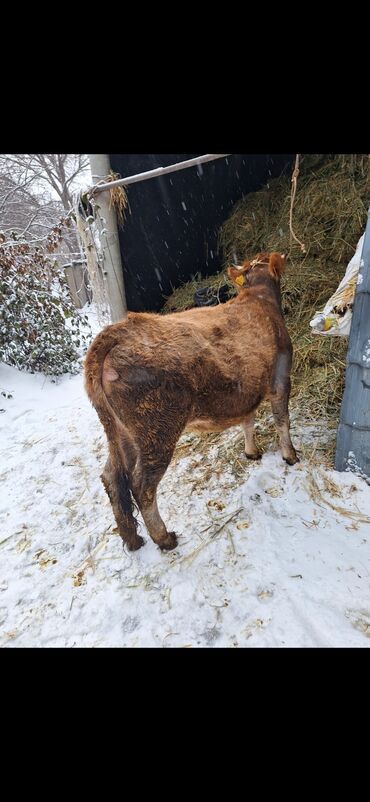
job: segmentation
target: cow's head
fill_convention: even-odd
[[[244,288],[260,282],[267,278],[273,279],[276,283],[280,283],[280,279],[285,267],[286,256],[277,252],[270,253],[259,253],[252,261],[246,260],[239,266],[232,266],[227,269],[227,274],[239,291]]]

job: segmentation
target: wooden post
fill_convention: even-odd
[[[106,280],[108,295],[108,300],[111,311],[112,322],[117,322],[126,316],[127,309],[122,266],[117,221],[116,215],[113,205],[110,209],[110,198],[108,193],[104,192],[99,196],[100,215],[106,220],[101,238],[102,249],[104,261],[102,267],[106,275]],[[111,167],[108,154],[89,154],[92,177],[94,182],[109,175]]]

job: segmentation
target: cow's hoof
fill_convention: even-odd
[[[131,541],[126,544],[129,551],[135,551],[139,549],[145,544],[145,540],[140,536],[138,535],[135,539]]]
[[[168,532],[166,538],[158,544],[161,550],[171,550],[177,547],[178,543],[177,537],[175,533],[176,532]]]
[[[249,453],[245,452],[245,456],[247,459],[254,460],[256,461],[261,459],[262,457],[262,453],[258,452],[251,454],[247,454]]]
[[[299,462],[300,462],[299,457],[295,454],[294,456],[288,457],[283,457],[283,459],[287,464],[291,466]]]

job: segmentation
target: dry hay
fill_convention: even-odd
[[[363,229],[366,217],[370,186],[370,164],[368,155],[337,155],[333,156],[307,156],[302,158],[301,168],[293,213],[293,224],[295,232],[304,242],[307,252],[304,256],[299,245],[291,241],[289,229],[289,212],[291,196],[291,186],[290,175],[274,179],[261,191],[249,194],[235,206],[232,214],[222,227],[220,234],[220,240],[226,260],[232,260],[235,254],[239,260],[256,250],[269,251],[280,250],[289,254],[291,259],[301,261],[310,258],[317,258],[323,263],[347,264],[354,251]]]
[[[131,209],[130,208],[126,190],[123,185],[119,186],[116,186],[109,190],[110,200],[109,208],[114,207],[116,213],[118,225],[123,228],[127,213],[127,209]],[[121,178],[120,174],[111,170],[107,180],[109,182],[118,180]]]
[[[289,229],[289,212],[291,196],[291,175],[281,176],[259,191],[249,194],[238,202],[220,230],[219,240],[224,256],[224,270],[228,264],[239,263],[261,251],[280,251],[288,254],[288,264],[282,283],[282,299],[284,315],[294,348],[294,357],[290,408],[298,429],[311,421],[325,420],[329,435],[328,440],[313,444],[310,450],[306,442],[302,449],[306,457],[313,449],[322,450],[321,461],[333,459],[335,434],[343,391],[348,338],[320,337],[311,333],[309,322],[317,311],[322,309],[339,284],[365,227],[370,189],[370,160],[368,154],[350,155],[316,155],[302,157],[293,215],[293,226],[297,236],[305,243],[306,253],[302,254],[300,246],[291,239]],[[228,280],[223,270],[216,275],[203,278],[199,275],[175,291],[166,302],[164,311],[179,310],[193,306],[194,292],[200,287],[211,286],[217,289]],[[263,448],[276,441],[270,410],[265,404],[256,417],[266,425],[257,429],[257,440]],[[197,449],[207,451],[210,445],[223,442],[224,435],[211,435],[195,439]],[[234,459],[240,460],[243,450],[243,439],[241,434],[234,446]],[[185,452],[184,442],[179,447]]]
[[[192,279],[175,290],[167,299],[163,307],[163,312],[167,312],[178,311],[192,308],[194,305],[194,294],[199,288],[210,287],[214,290],[214,294],[217,295],[223,285],[228,284],[230,287],[230,292],[232,295],[234,291],[233,286],[223,271],[207,277],[203,277],[198,272]]]

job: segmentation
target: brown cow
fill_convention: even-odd
[[[238,296],[224,304],[165,315],[149,313],[129,313],[125,320],[106,327],[95,339],[89,349],[85,363],[85,384],[87,392],[105,429],[109,445],[109,457],[101,478],[111,502],[121,537],[131,551],[137,549],[145,543],[137,533],[137,522],[133,515],[135,499],[153,541],[162,549],[172,549],[178,544],[175,533],[167,531],[158,511],[156,496],[157,487],[170,462],[178,439],[185,429],[200,431],[220,431],[240,423],[244,431],[246,456],[255,460],[261,456],[254,442],[254,418],[257,407],[265,399],[270,400],[284,460],[291,465],[298,461],[290,436],[288,408],[292,354],[292,346],[282,315],[280,299],[280,280],[286,258],[278,253],[261,253],[252,261],[245,261],[240,268],[229,267],[228,274],[238,288]]]

